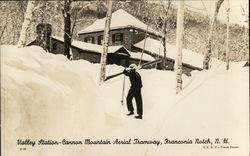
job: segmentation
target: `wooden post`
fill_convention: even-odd
[[[184,19],[184,0],[181,0],[177,3],[179,3],[178,7],[177,18],[177,27],[176,34],[177,32],[176,38],[177,56],[176,55],[175,65],[176,79],[177,77],[176,86],[176,93],[178,94],[182,89],[182,47],[183,43],[184,29],[183,23]]]
[[[101,63],[100,61],[101,65],[100,74],[99,85],[101,85],[101,84],[105,79],[106,66],[107,58],[108,49],[109,37],[110,25],[111,21],[112,7],[112,0],[108,0],[107,5],[108,3],[108,8],[106,16],[105,27],[104,35],[103,52],[101,56]]]

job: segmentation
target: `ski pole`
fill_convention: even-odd
[[[122,96],[121,101],[122,106],[123,104],[124,95],[125,83],[125,76],[124,74],[123,83]]]
[[[163,60],[160,58],[153,61],[149,62],[148,62],[144,64],[143,64],[137,69],[139,70],[144,68],[150,65],[157,64],[155,63],[159,63]],[[123,70],[122,72],[112,75],[106,77],[104,81],[106,81],[110,79],[118,76],[123,74]]]

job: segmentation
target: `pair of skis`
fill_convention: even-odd
[[[157,59],[153,61],[148,62],[141,65],[138,69],[139,70],[144,68],[150,65],[156,64],[162,62],[162,59],[160,58],[158,59]],[[104,81],[106,81],[113,78],[123,74],[123,70],[122,72],[112,75],[106,77]]]

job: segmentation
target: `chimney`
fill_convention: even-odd
[[[37,25],[36,30],[37,35],[36,39],[36,43],[44,49],[44,50],[49,51],[50,43],[50,39],[52,32],[52,25],[47,23],[41,23]]]

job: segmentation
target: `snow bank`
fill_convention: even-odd
[[[239,63],[231,63],[229,72],[225,70],[225,66],[220,66],[216,69],[212,69],[208,71],[197,72],[191,75],[194,75],[184,87],[183,91],[175,98],[174,104],[171,108],[167,110],[164,119],[163,126],[159,129],[158,137],[166,136],[170,139],[177,140],[185,140],[193,138],[205,139],[209,138],[213,141],[219,137],[221,144],[216,145],[218,149],[205,150],[198,145],[194,146],[180,145],[171,146],[167,149],[152,149],[151,153],[157,155],[157,151],[160,151],[164,153],[174,153],[177,155],[181,155],[188,152],[190,155],[199,153],[199,155],[248,155],[249,149],[249,87],[249,68],[244,68],[241,62]],[[218,148],[221,146],[238,146],[239,148],[231,149],[233,148],[225,149]],[[224,138],[228,138],[229,144],[223,144]],[[176,150],[181,147],[182,150]]]
[[[59,139],[80,140],[79,136],[96,136],[100,130],[96,129],[96,125],[102,125],[103,121],[102,111],[101,113],[102,106],[96,102],[99,92],[97,86],[90,73],[83,68],[89,66],[87,69],[91,70],[90,63],[83,61],[76,61],[72,62],[67,60],[63,55],[55,55],[44,52],[43,49],[35,46],[24,48],[17,48],[13,46],[1,46],[1,97],[2,115],[3,147],[9,156],[18,151],[12,149],[18,149],[16,145],[17,139],[55,139]],[[32,151],[30,148],[29,150],[32,156]]]
[[[98,83],[100,64],[92,64],[82,60],[74,61],[68,61],[64,56],[45,53],[41,48],[33,47],[18,49],[12,46],[2,46],[1,51],[1,81],[2,129],[4,134],[2,138],[3,148],[10,156],[15,154],[22,155],[37,155],[38,151],[42,155],[127,155],[199,155],[248,155],[249,147],[249,117],[249,67],[243,67],[242,63],[230,63],[230,70],[226,71],[224,63],[208,71],[194,71],[191,78],[183,75],[183,91],[175,96],[175,85],[176,75],[173,71],[145,70],[139,70],[143,84],[142,93],[144,114],[142,121],[126,116],[127,110],[125,102],[130,85],[129,79],[125,77],[124,104],[120,102],[122,98],[123,75],[114,78],[107,81],[98,88]],[[104,145],[56,146],[38,146],[29,149],[25,152],[18,149],[16,143],[17,139],[41,139],[37,137],[43,137],[42,139],[61,139],[82,140],[89,138],[94,140],[107,139],[111,141],[129,139],[154,140],[164,141],[164,139],[182,140],[189,139],[193,141],[197,138],[204,139],[210,138],[212,142],[217,137],[222,142],[224,138],[228,138],[231,146],[238,146],[238,148],[226,149],[203,149],[204,144],[194,144],[190,145],[184,144],[166,144],[160,146],[143,144],[139,145]],[[113,65],[108,65],[106,75],[107,76],[121,72],[124,67]]]
[[[122,151],[128,155],[186,155],[187,153],[190,155],[248,155],[249,145],[248,125],[249,121],[248,117],[249,95],[249,68],[243,68],[242,63],[231,63],[229,72],[225,70],[225,65],[222,64],[208,71],[193,71],[192,77],[187,77],[183,74],[183,91],[179,94],[175,96],[175,80],[176,76],[174,72],[169,71],[149,70],[139,70],[142,77],[143,85],[142,92],[144,112],[142,121],[135,120],[133,117],[126,117],[127,110],[126,105],[122,106],[120,102],[121,98],[122,88],[123,76],[109,80],[101,89],[105,97],[110,97],[110,99],[102,99],[107,103],[105,106],[106,117],[108,117],[109,131],[106,135],[110,138],[138,138],[142,140],[162,140],[166,139],[179,140],[185,140],[189,139],[193,141],[193,145],[181,144],[168,144],[160,146],[148,145],[141,145],[105,147],[104,154],[117,155]],[[219,144],[223,146],[236,146],[239,148],[223,149],[222,148],[206,150],[202,147],[211,146],[204,144],[195,144],[194,142],[197,138],[201,140],[209,138],[213,141],[218,137],[222,143],[224,138],[228,138],[231,144]],[[126,79],[125,92],[125,99],[130,85],[128,78]],[[120,70],[110,66],[111,69]]]

